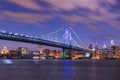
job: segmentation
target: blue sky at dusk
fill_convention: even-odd
[[[114,41],[118,44],[116,45],[120,45],[120,0],[0,0],[0,29],[11,32],[20,33],[36,36],[38,36],[41,34],[47,34],[52,32],[60,28],[68,26],[68,27],[72,27],[78,35],[82,41],[88,44],[92,43],[97,42],[101,45],[102,44],[106,44],[110,43],[111,40],[116,40]],[[29,44],[25,43],[25,44],[7,41],[0,40],[0,50],[2,46],[7,45],[10,49],[14,49],[15,47],[22,46],[26,46],[32,48],[36,48],[37,46],[38,45]]]

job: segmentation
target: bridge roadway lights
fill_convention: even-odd
[[[64,49],[63,47],[62,55],[62,59],[72,59],[71,50],[72,49]]]
[[[34,44],[38,44],[50,46],[62,48],[66,49],[70,49],[69,50],[67,50],[71,52],[72,50],[85,51],[83,52],[88,51],[86,49],[71,45],[71,42],[70,44],[70,45],[69,45],[62,43],[52,41],[46,40],[39,38],[31,37],[23,35],[16,35],[13,33],[14,34],[9,34],[9,32],[3,33],[5,32],[0,32],[0,39],[4,40],[8,40],[22,42],[30,43]],[[70,56],[72,55],[70,54],[69,54]],[[64,52],[64,50],[62,51]],[[63,54],[64,54],[65,53],[63,53]]]

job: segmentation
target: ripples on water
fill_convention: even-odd
[[[87,60],[73,60],[75,61],[67,60],[0,60],[0,80],[120,80],[120,60]]]

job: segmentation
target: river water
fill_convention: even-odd
[[[0,80],[120,80],[120,60],[0,60]]]

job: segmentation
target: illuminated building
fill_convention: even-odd
[[[60,59],[62,57],[61,52],[57,52],[55,55],[56,60],[57,59]]]
[[[115,54],[115,50],[116,46],[115,45],[115,41],[113,40],[111,40],[111,46],[112,54]]]
[[[115,46],[115,41],[113,40],[111,40],[111,46]]]
[[[18,47],[17,51],[19,56],[20,55],[28,54],[28,51],[26,47]]]
[[[45,52],[43,53],[47,55],[45,56],[49,56],[50,50],[48,49],[46,49],[42,52]]]
[[[120,59],[120,46],[117,46],[115,51],[115,55],[112,57],[115,58]]]
[[[41,55],[43,53],[42,49],[42,45],[38,45],[38,51]]]
[[[16,50],[10,50],[9,53],[10,53],[10,57],[14,59],[17,58],[15,59],[19,58],[19,55],[18,55]]]
[[[85,57],[86,56],[82,53],[78,53],[76,57],[79,59],[81,59]]]
[[[24,59],[32,59],[33,57],[33,53],[28,52],[28,49],[25,47],[18,47],[17,52],[17,53],[19,57],[19,58]]]
[[[24,58],[22,57],[28,54],[27,48],[25,47],[18,47],[17,52],[19,57],[22,58]]]
[[[6,46],[5,45],[1,51],[1,54],[8,54],[9,52]]]
[[[107,47],[104,43],[103,48],[104,49],[108,48]]]
[[[54,53],[51,51],[49,54],[49,56],[54,57]]]
[[[99,59],[98,48],[98,44],[96,44],[95,48],[92,49],[92,59]]]

